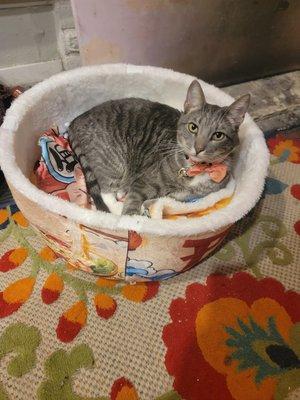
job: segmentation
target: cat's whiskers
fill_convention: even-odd
[[[235,151],[237,146],[236,146],[229,151],[218,154],[211,155],[206,155],[202,158],[205,158],[205,162],[203,159],[203,162],[212,163],[220,163],[227,159],[229,155]],[[200,160],[199,162],[201,162]]]

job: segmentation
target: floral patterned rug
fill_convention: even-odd
[[[37,238],[15,204],[0,210],[0,400],[7,400],[201,400],[265,400],[300,399],[300,146],[299,131],[266,134],[269,147],[273,155],[263,197],[258,205],[244,220],[239,222],[223,247],[199,266],[169,281],[128,285],[95,277],[73,269],[59,258]],[[197,257],[197,249],[191,249],[191,258]]]

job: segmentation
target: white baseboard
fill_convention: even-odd
[[[10,86],[19,85],[31,85],[43,80],[63,70],[62,61],[59,59],[49,61],[23,65],[19,65],[7,67],[0,68],[0,83]]]

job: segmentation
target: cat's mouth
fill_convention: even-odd
[[[192,164],[200,164],[201,162],[205,162],[204,161],[200,159],[196,156],[191,155],[187,157],[188,161]]]
[[[221,163],[225,161],[228,157],[234,150],[233,148],[231,151],[212,156],[206,155],[194,156],[196,155],[186,154],[185,157],[191,165],[200,164],[212,164]]]
[[[214,161],[210,160],[205,160],[202,156],[201,158],[196,156],[190,155],[186,156],[186,158],[191,165],[195,165],[199,164],[206,165],[211,165],[215,162]]]

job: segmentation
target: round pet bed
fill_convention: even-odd
[[[235,222],[248,213],[258,200],[262,192],[269,160],[269,154],[261,131],[248,114],[240,130],[241,145],[234,173],[236,188],[233,198],[227,206],[202,217],[182,220],[155,220],[140,216],[121,216],[85,209],[39,190],[29,180],[35,162],[39,157],[38,138],[42,132],[53,125],[63,126],[80,114],[103,101],[127,97],[140,97],[168,104],[180,110],[183,106],[188,86],[194,77],[161,68],[116,64],[81,68],[56,75],[35,86],[19,97],[8,111],[1,129],[0,144],[0,159],[2,168],[18,206],[34,228],[47,242],[50,247],[72,264],[86,271],[116,279],[137,280],[157,280],[171,277],[196,265],[219,245]],[[218,88],[201,81],[208,102],[223,106],[229,104],[234,100]]]

